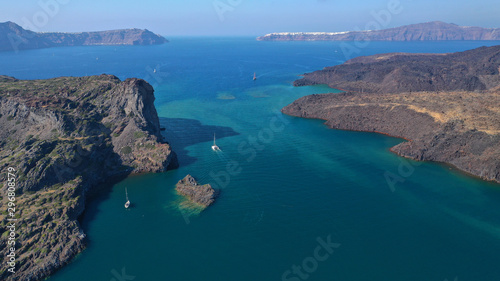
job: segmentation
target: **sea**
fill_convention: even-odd
[[[49,281],[122,280],[221,281],[289,280],[350,281],[500,281],[500,185],[475,178],[444,164],[406,160],[390,152],[389,148],[405,140],[377,134],[329,129],[322,120],[310,120],[286,116],[280,113],[281,108],[306,95],[340,91],[323,86],[293,87],[292,82],[302,74],[342,63],[355,56],[394,52],[439,53],[462,51],[482,46],[498,45],[500,41],[386,42],[262,42],[249,37],[172,37],[169,44],[154,46],[92,46],[55,48],[0,53],[0,73],[22,79],[42,79],[63,76],[113,74],[122,79],[133,77],[146,79],[155,89],[155,103],[166,138],[179,158],[180,168],[163,173],[131,176],[89,199],[81,222],[89,246],[70,263],[50,277]],[[191,208],[175,191],[175,184],[188,174],[194,176],[202,184],[210,184],[221,192],[216,203],[203,211]],[[130,209],[124,209],[126,188],[132,204]],[[214,135],[221,151],[212,151]]]

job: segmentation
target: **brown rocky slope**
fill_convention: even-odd
[[[448,54],[406,54],[402,53],[386,54],[354,58],[341,65],[327,67],[322,70],[304,74],[303,78],[294,82],[294,86],[299,86],[319,84],[326,84],[333,88],[342,89],[348,91],[379,93],[396,93],[416,91],[471,91],[492,89],[500,84],[500,45],[491,47],[483,47],[468,51]]]
[[[334,87],[341,85],[348,89],[359,90],[362,84],[362,92],[351,92],[305,96],[282,109],[283,113],[299,117],[323,119],[330,128],[383,133],[409,140],[391,148],[400,155],[418,160],[438,161],[451,164],[462,170],[485,179],[500,182],[500,94],[499,55],[500,47],[490,47],[461,53],[446,55],[404,55],[396,54],[380,55],[356,59],[338,67],[334,67],[314,78],[315,83],[324,83]],[[427,78],[418,80],[420,76],[408,71],[403,80],[390,73],[409,65]],[[449,87],[445,90],[432,89],[428,92],[429,81],[436,81],[440,79],[447,81],[458,80],[453,86],[442,81],[440,88]],[[462,59],[454,61],[462,71],[456,72],[444,61],[438,59],[446,56]],[[477,77],[482,86],[471,88],[471,84],[458,82],[467,81],[469,77]],[[304,85],[304,79],[296,81],[296,85]],[[436,61],[426,59],[436,57]],[[404,85],[400,84],[402,80],[406,81]],[[412,91],[405,92],[405,87]],[[392,71],[387,70],[387,64]]]
[[[97,186],[116,176],[125,176],[131,173],[160,172],[177,167],[177,159],[160,133],[159,121],[154,104],[153,88],[145,80],[129,79],[122,81],[111,75],[86,77],[64,77],[46,80],[26,81],[0,75],[0,209],[6,210],[7,168],[13,167],[17,178],[16,201],[17,235],[16,248],[16,273],[13,275],[7,271],[7,263],[3,260],[0,269],[0,280],[41,280],[68,262],[85,247],[86,242],[77,218],[84,212],[87,195],[97,191]],[[1,244],[5,245],[8,233],[7,213],[0,213]],[[0,250],[3,259],[7,254],[7,247]]]

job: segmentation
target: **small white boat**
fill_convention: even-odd
[[[128,196],[127,187],[126,189],[126,200],[127,200],[124,206],[126,207],[124,208],[129,208],[130,206],[130,199],[129,201]]]
[[[212,148],[212,150],[217,151],[221,149],[216,145],[215,132],[214,135],[214,142]]]

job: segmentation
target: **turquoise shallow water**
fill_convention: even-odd
[[[160,46],[132,47],[92,47],[60,48],[0,54],[2,74],[28,79],[112,73],[122,78],[138,77],[147,79],[156,89],[156,104],[166,136],[179,156],[181,168],[165,173],[130,177],[114,186],[111,191],[90,202],[82,223],[89,239],[88,248],[72,262],[48,280],[317,280],[371,281],[422,280],[498,280],[500,276],[500,185],[480,181],[441,164],[406,161],[388,151],[401,140],[375,134],[330,130],[318,120],[307,120],[280,115],[279,109],[304,95],[334,91],[323,86],[295,88],[290,84],[299,74],[341,63],[345,60],[338,42],[257,42],[250,38],[172,38],[171,43]],[[198,215],[179,210],[179,200],[174,191],[175,183],[189,172],[202,183],[209,183],[221,189],[221,195],[215,205]],[[389,52],[454,52],[499,42],[373,42],[359,54],[365,55]],[[321,239],[337,243],[332,253],[321,250],[321,261],[314,256]],[[391,188],[384,177],[388,172],[402,175],[404,180]],[[215,154],[210,148],[214,131],[222,151]],[[130,210],[123,209],[126,186],[133,206]],[[293,265],[306,266],[293,273]],[[399,172],[401,165],[411,169]],[[251,81],[254,71],[259,80]]]

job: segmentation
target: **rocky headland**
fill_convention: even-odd
[[[491,47],[483,47],[468,51],[449,54],[407,54],[403,53],[383,54],[365,57],[354,58],[341,65],[327,67],[322,70],[304,74],[303,78],[294,82],[294,86],[299,86],[319,84],[326,84],[333,88],[349,91],[376,93],[397,93],[419,91],[482,91],[492,89],[500,85],[499,67],[500,63],[500,45]]]
[[[271,33],[257,38],[258,41],[353,41],[357,40],[386,41],[431,41],[454,40],[500,40],[500,28],[467,27],[438,21],[423,23],[381,30],[361,31],[327,32],[293,32]]]
[[[9,273],[5,259],[0,266],[0,280],[41,280],[69,262],[73,257],[84,249],[86,242],[78,218],[84,211],[88,195],[95,192],[110,179],[134,173],[160,172],[177,167],[177,158],[161,134],[158,115],[154,106],[154,90],[146,81],[139,79],[128,79],[124,81],[110,75],[84,77],[64,77],[45,80],[22,80],[0,75],[0,208],[7,211],[7,170],[14,167],[17,180],[16,199],[17,236],[16,240],[16,274]],[[1,212],[0,217],[1,244],[6,245],[8,232],[7,213]],[[8,252],[7,247],[2,247],[0,252],[3,260]]]
[[[217,192],[212,188],[210,184],[200,185],[198,183],[191,175],[187,175],[186,177],[179,181],[176,185],[176,191],[180,194],[188,198],[192,202],[196,204],[205,208],[209,206],[214,203],[217,195]]]
[[[152,45],[163,44],[168,42],[165,38],[148,30],[138,29],[129,29],[89,32],[70,33],[54,32],[35,32],[24,29],[20,26],[12,22],[0,23],[0,51],[14,51],[30,49],[35,49],[55,47],[72,46],[107,45]]]
[[[458,53],[442,55],[420,54],[387,54],[356,58],[344,64],[308,74],[295,82],[295,86],[318,84],[327,84],[334,88],[348,90],[343,93],[314,95],[303,97],[282,109],[283,113],[299,117],[323,119],[330,128],[382,133],[408,140],[390,149],[395,153],[411,159],[444,162],[484,179],[500,182],[500,45]]]

